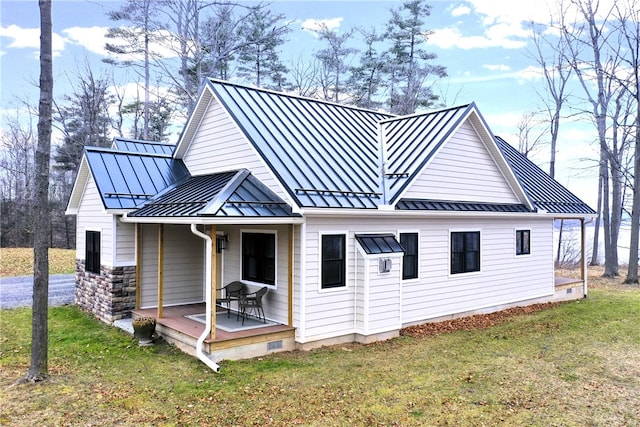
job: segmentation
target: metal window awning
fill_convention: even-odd
[[[367,255],[389,254],[398,253],[403,253],[404,249],[393,234],[356,234],[355,238]]]

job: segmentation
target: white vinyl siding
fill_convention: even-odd
[[[85,230],[101,231],[101,264],[110,267],[114,265],[112,244],[113,240],[113,215],[106,213],[104,209],[103,204],[92,176],[89,176],[86,187],[79,204],[77,216],[76,229],[76,259],[85,259]]]
[[[465,312],[553,294],[554,289],[552,253],[552,221],[547,219],[541,220],[532,220],[526,224],[532,229],[531,247],[536,249],[535,254],[526,258],[514,259],[514,225],[523,224],[521,220],[498,219],[494,220],[487,219],[473,221],[472,226],[462,220],[432,220],[421,232],[421,261],[420,281],[407,283],[403,287],[403,322],[415,322],[441,316]],[[461,230],[466,227],[481,230],[481,272],[456,275],[449,275],[450,258],[449,247],[449,235],[451,230]]]
[[[393,280],[386,280],[386,276],[377,274],[377,262],[371,262],[369,268],[369,302],[368,329],[371,333],[399,326],[397,317],[391,314],[398,308],[402,325],[437,317],[550,295],[554,292],[552,252],[552,219],[513,219],[505,218],[471,219],[422,219],[405,217],[396,222],[405,230],[410,229],[419,233],[419,278],[411,281],[401,281],[400,258],[393,258]],[[385,233],[391,231],[388,223],[382,224],[379,219],[358,218],[351,221],[342,218],[308,217],[306,230],[307,250],[306,256],[305,313],[304,331],[298,334],[307,342],[361,332],[365,320],[361,315],[365,302],[359,302],[365,292],[360,283],[363,277],[363,264],[356,255],[354,233]],[[321,291],[319,281],[319,235],[347,228],[347,287],[339,290]],[[449,232],[466,228],[482,229],[481,272],[470,275],[450,275]],[[514,228],[525,226],[531,230],[532,256],[514,259]]]
[[[422,173],[405,193],[402,198],[410,198],[455,201],[499,203],[520,203],[484,144],[473,127],[469,122],[465,122],[445,145],[428,164]]]
[[[135,235],[135,224],[122,222],[116,217],[114,218],[116,234],[115,232],[116,258],[116,263],[119,265],[135,265],[136,260]]]
[[[204,240],[196,236],[190,231],[190,227],[185,225],[164,225],[164,264],[163,297],[164,305],[173,305],[200,302],[204,301]]]
[[[288,196],[278,183],[263,161],[241,131],[220,104],[214,100],[204,116],[189,148],[183,159],[188,170],[194,176],[241,169],[248,169],[256,177],[276,193],[287,200]]]
[[[154,224],[139,224],[142,228],[141,235],[141,259],[140,274],[141,308],[157,307],[158,301],[158,225]]]

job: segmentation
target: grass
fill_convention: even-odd
[[[33,275],[33,248],[0,248],[0,277]],[[75,249],[49,249],[49,274],[73,274],[75,271]]]
[[[640,426],[640,291],[638,287],[608,286],[608,280],[596,280],[588,299],[566,303],[534,314],[515,317],[500,325],[485,330],[461,331],[424,338],[402,337],[383,343],[329,347],[307,352],[294,351],[246,361],[225,361],[219,374],[210,371],[201,362],[165,344],[142,348],[126,333],[100,323],[74,307],[59,307],[50,309],[49,380],[38,384],[14,384],[28,370],[30,309],[0,310],[0,425],[114,425],[131,426],[234,425],[317,426],[386,425],[479,426],[483,425],[578,426]]]

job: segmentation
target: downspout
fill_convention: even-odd
[[[210,313],[212,304],[211,277],[211,267],[212,241],[211,237],[199,231],[196,224],[191,224],[191,232],[206,241],[205,258],[205,283],[207,284],[206,289],[206,313]],[[220,366],[214,362],[206,355],[204,353],[202,349],[204,341],[209,335],[212,327],[211,322],[211,316],[206,316],[205,329],[197,341],[196,346],[196,354],[198,358],[215,372],[219,372]]]

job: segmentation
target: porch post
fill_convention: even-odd
[[[211,249],[211,267],[210,265],[211,273],[211,283],[206,285],[211,287],[212,302],[210,311],[206,315],[211,318],[211,326],[210,339],[214,340],[216,337],[216,316],[215,314],[217,310],[215,302],[217,285],[216,281],[217,275],[217,244],[216,225],[210,225]],[[206,262],[205,267],[206,269]]]
[[[288,268],[288,326],[293,326],[293,253],[294,231],[294,224],[291,224],[289,229]]]
[[[141,303],[141,285],[142,255],[142,225],[139,223],[135,223],[135,232],[136,264],[136,271],[135,275],[136,287],[135,308],[139,310]]]
[[[163,287],[164,253],[163,224],[159,224],[158,233],[158,297],[157,318],[163,317]]]
[[[585,219],[581,218],[580,222],[581,226],[581,278],[583,282],[584,296],[587,297],[587,278],[588,274],[587,270],[586,253],[586,232]]]

